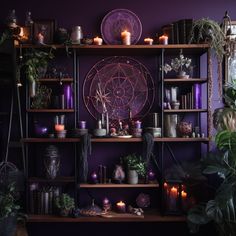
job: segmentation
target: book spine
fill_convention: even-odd
[[[185,24],[185,20],[180,20],[178,21],[179,35],[179,42],[180,44],[184,44],[186,43],[186,39]]]

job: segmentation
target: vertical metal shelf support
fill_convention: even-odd
[[[164,200],[163,188],[164,184],[164,145],[166,145],[162,142],[161,141],[160,156],[160,166],[161,172],[160,185],[161,203],[160,209],[162,214],[164,213],[164,204],[163,206]],[[160,98],[161,102],[160,106],[161,108],[161,133],[163,138],[164,136],[164,72],[165,71],[161,70],[161,100]],[[165,51],[164,47],[161,51],[161,59],[160,64],[162,69],[164,65],[164,59]]]
[[[75,127],[76,129],[79,118],[79,101],[78,97],[80,93],[79,92],[79,64],[77,52],[75,48],[73,50],[73,78],[74,84],[73,82],[74,94],[74,129]],[[75,194],[74,192],[76,207],[78,204],[80,187],[78,181],[78,170],[77,165],[78,143],[74,143],[73,145],[74,151],[74,173],[75,179],[74,188]]]

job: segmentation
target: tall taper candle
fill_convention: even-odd
[[[201,109],[202,107],[201,92],[201,85],[199,84],[194,84],[194,108],[197,109]]]

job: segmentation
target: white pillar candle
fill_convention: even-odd
[[[126,31],[121,32],[121,37],[123,45],[131,45],[131,33],[125,30]]]

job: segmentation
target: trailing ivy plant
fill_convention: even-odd
[[[43,68],[47,67],[48,63],[49,60],[54,58],[53,49],[54,48],[50,48],[49,52],[37,49],[32,49],[32,50],[27,52],[24,56],[24,61],[22,65],[21,65],[25,70],[26,79],[31,83],[32,83],[38,79],[40,74],[40,70]]]

